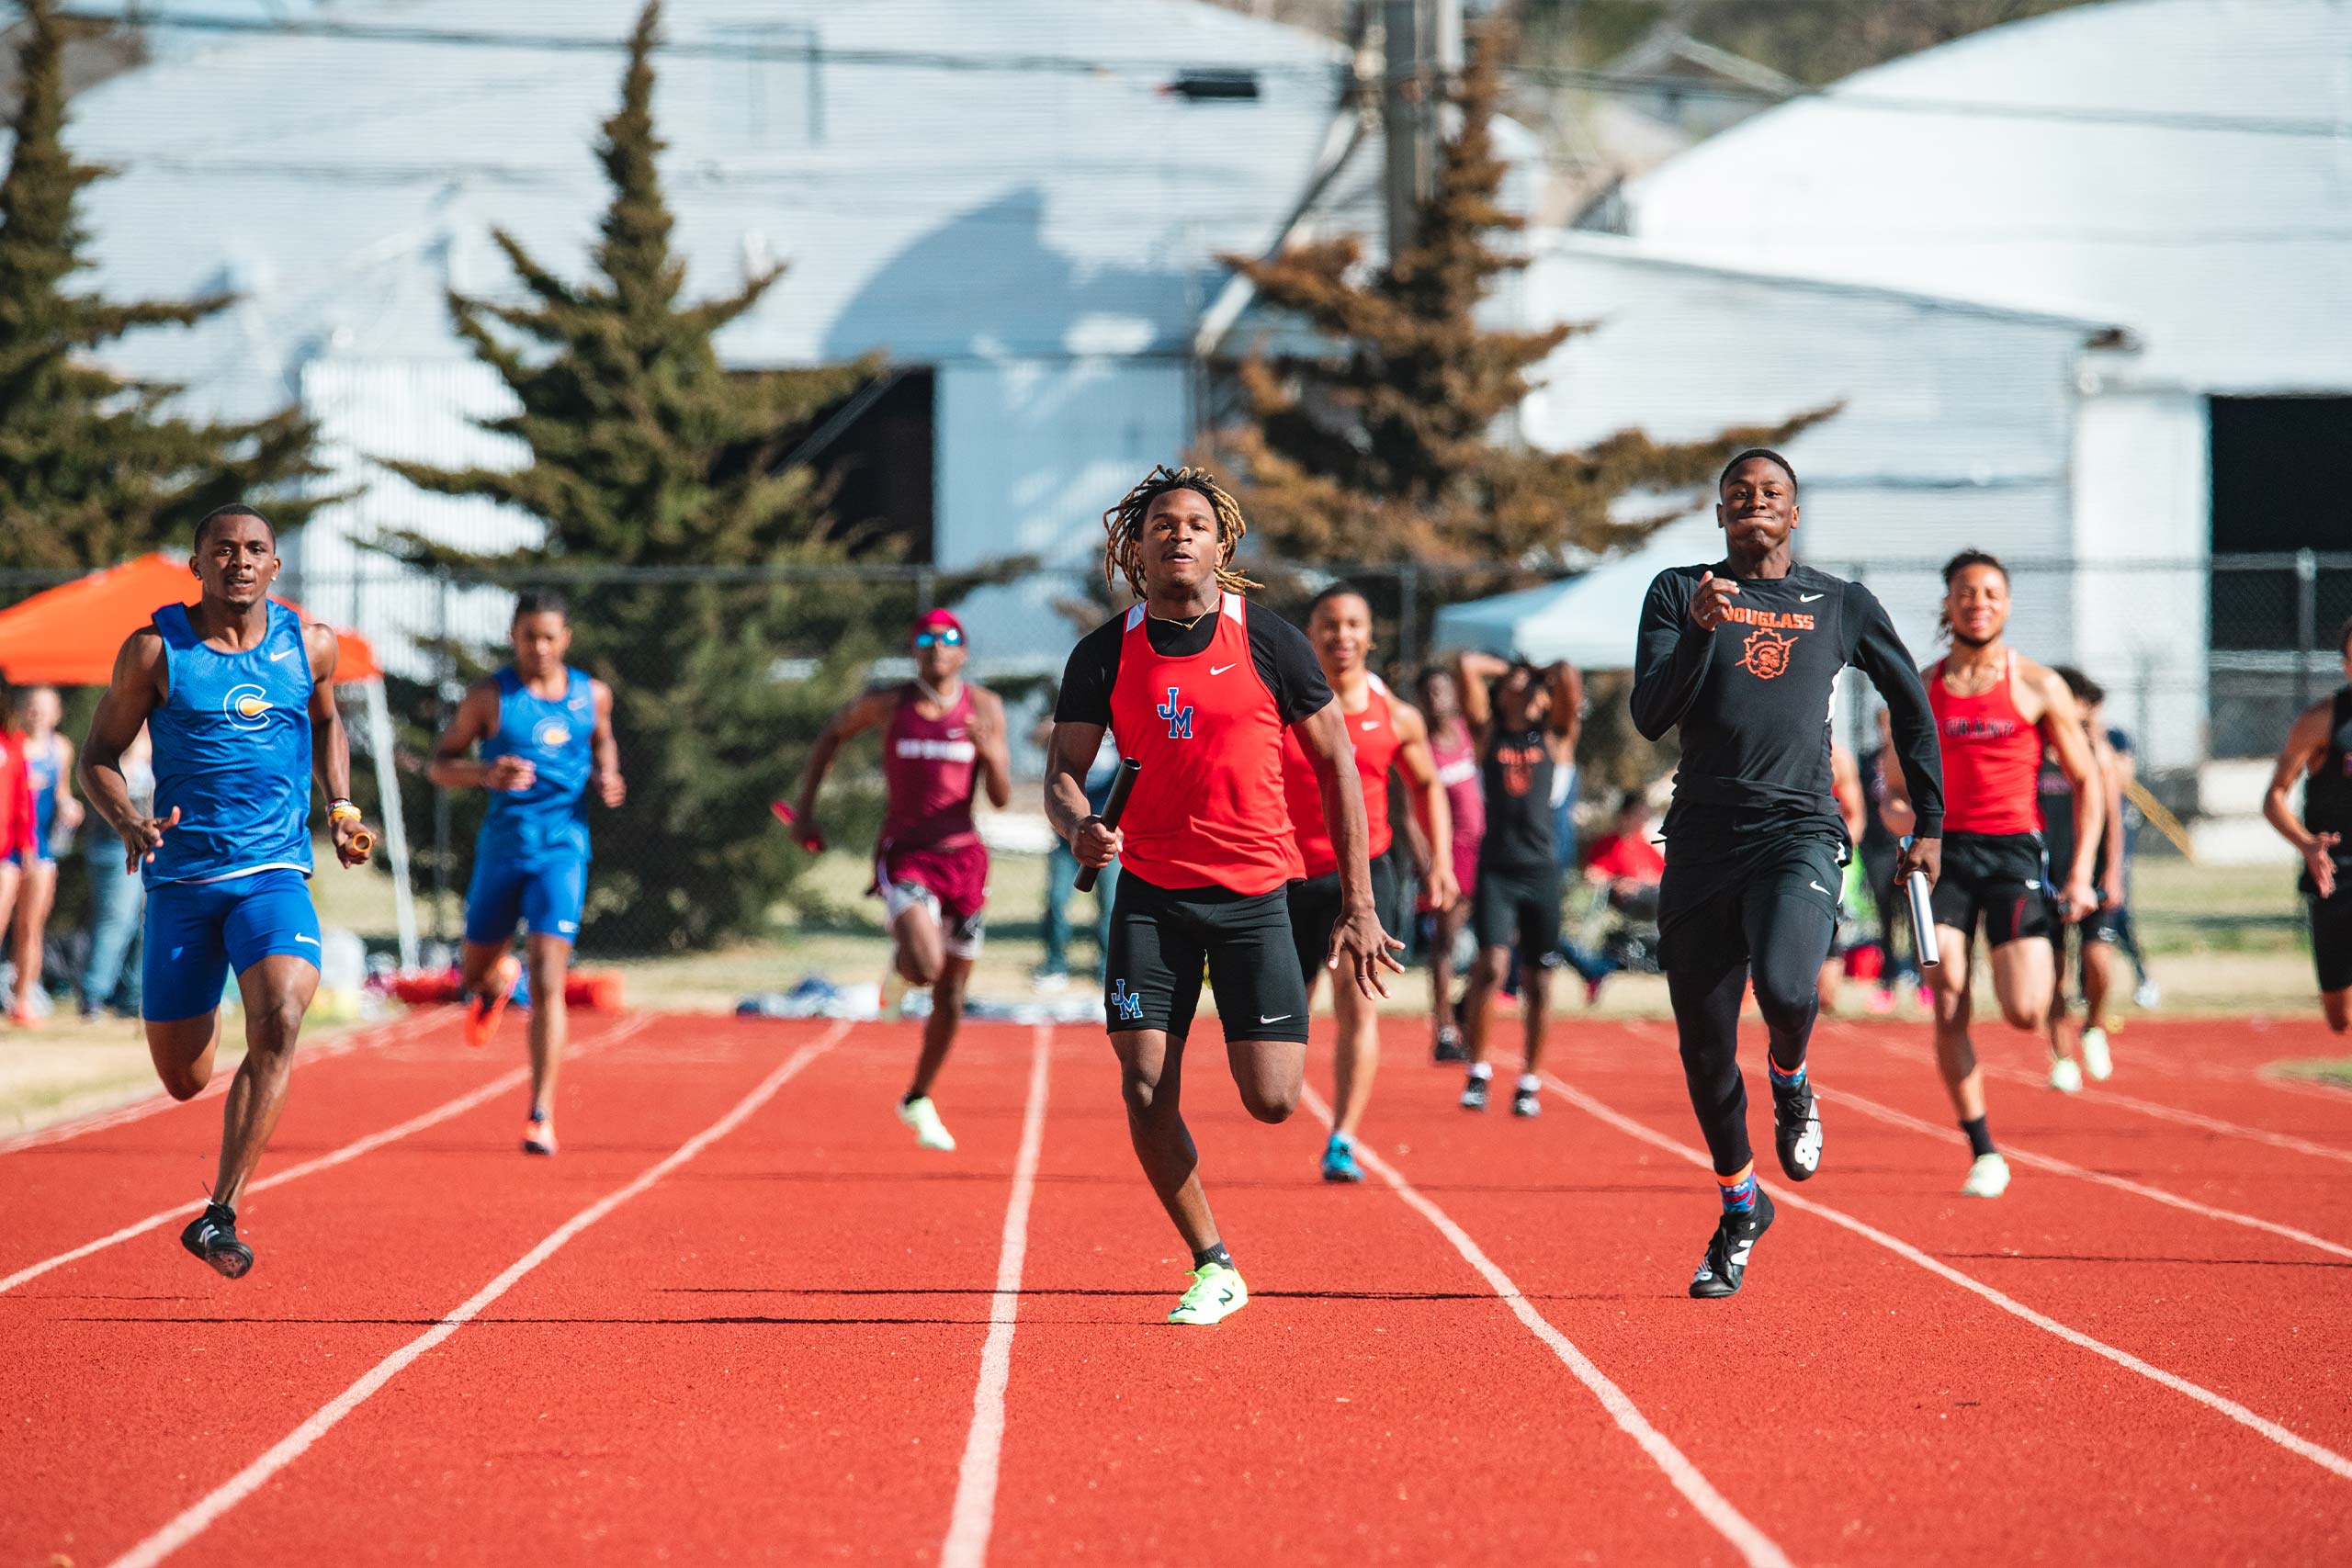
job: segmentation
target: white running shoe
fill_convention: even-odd
[[[920,1147],[931,1150],[952,1151],[956,1147],[956,1140],[944,1126],[933,1100],[926,1096],[910,1102],[902,1101],[898,1108],[898,1117],[903,1124],[915,1132]]]
[[[2005,1158],[1998,1151],[1975,1157],[1961,1190],[1962,1195],[1988,1199],[2000,1197],[2010,1183],[2010,1169]]]
[[[2104,1082],[2111,1077],[2113,1068],[2108,1038],[2103,1029],[2094,1027],[2084,1030],[2079,1043],[2084,1071],[2092,1081]]]
[[[2140,984],[2134,993],[2134,1001],[2141,1009],[2153,1010],[2160,1005],[2161,990],[2154,979],[2146,979]]]
[[[2059,1056],[2052,1059],[2048,1077],[2048,1087],[2059,1092],[2069,1095],[2077,1093],[2083,1089],[2083,1070],[2072,1057]]]

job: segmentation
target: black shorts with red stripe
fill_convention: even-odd
[[[1988,948],[1997,948],[2016,940],[2051,937],[2058,925],[2048,886],[2044,845],[2038,833],[2000,835],[1951,832],[1943,837],[1940,874],[1931,896],[1936,924],[1963,931],[1973,940],[1981,918]]]

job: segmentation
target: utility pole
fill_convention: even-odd
[[[1384,136],[1385,144],[1385,189],[1389,254],[1395,257],[1412,243],[1417,209],[1432,195],[1441,141],[1446,130],[1443,99],[1464,62],[1463,0],[1380,0],[1385,66],[1382,102]]]

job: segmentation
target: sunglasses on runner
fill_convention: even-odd
[[[920,649],[944,644],[950,647],[960,646],[964,639],[961,631],[952,627],[938,631],[925,631],[915,634],[912,645]]]

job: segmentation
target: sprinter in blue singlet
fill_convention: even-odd
[[[55,688],[40,684],[18,692],[14,708],[34,802],[34,838],[30,849],[20,855],[21,879],[15,903],[14,954],[17,982],[10,1018],[20,1028],[40,1028],[49,1009],[42,976],[47,920],[53,907],[57,886],[57,855],[82,819],[82,808],[70,785],[74,747],[56,729],[62,719],[61,701]]]
[[[320,929],[306,885],[312,864],[309,816],[312,775],[325,787],[337,856],[346,867],[365,863],[368,840],[350,800],[348,745],[331,693],[336,664],[335,635],[266,596],[280,569],[271,525],[249,506],[227,505],[198,523],[190,569],[201,585],[198,604],[166,605],[123,644],[83,751],[78,777],[90,804],[119,835],[147,886],[142,1009],[152,1056],[166,1091],[183,1101],[201,1092],[212,1077],[224,986],[233,972],[245,1012],[247,1053],[226,1095],[223,1136],[212,1200],[182,1234],[183,1247],[232,1280],[251,1269],[254,1253],[235,1234],[235,1207],[282,1111],[298,1034],[319,980]],[[155,787],[151,815],[132,803],[121,758],[144,724],[152,738]]]
[[[524,1152],[551,1156],[558,1147],[551,1113],[567,1031],[565,980],[582,915],[590,852],[586,814],[590,784],[607,807],[620,807],[626,795],[611,722],[612,694],[603,683],[563,662],[572,638],[567,608],[560,595],[541,591],[520,594],[510,630],[514,661],[469,689],[435,748],[428,776],[442,787],[483,787],[491,793],[468,897],[461,985],[469,1043],[484,1046],[493,1036],[523,968],[508,949],[519,920],[526,931],[530,968],[532,1101],[522,1141]]]

